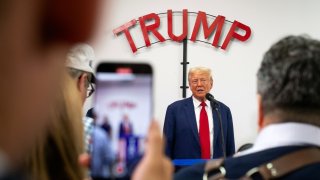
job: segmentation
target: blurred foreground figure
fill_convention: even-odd
[[[74,43],[87,41],[92,32],[97,12],[98,0],[89,1],[77,0],[71,0],[67,1],[61,0],[26,0],[22,1],[16,0],[1,0],[0,5],[0,24],[1,28],[0,33],[0,74],[3,80],[0,86],[0,97],[1,101],[0,110],[0,179],[5,176],[13,169],[17,169],[26,155],[34,144],[36,137],[41,135],[49,122],[49,112],[53,104],[65,66],[65,61],[66,53]]]
[[[79,43],[72,47],[68,53],[67,56],[66,66],[70,76],[74,82],[74,86],[76,87],[77,91],[80,95],[79,97],[81,101],[82,107],[87,99],[94,93],[94,82],[95,76],[94,78],[93,61],[95,60],[95,56],[93,48],[89,45],[84,43]],[[82,119],[84,124],[84,130],[85,134],[84,139],[86,152],[90,152],[90,143],[91,135],[93,127],[93,122],[92,118],[87,118],[85,115]]]
[[[81,43],[74,46],[73,46],[67,56],[67,60],[66,65],[68,68],[69,73],[72,78],[76,83],[77,90],[80,92],[81,96],[81,101],[83,105],[85,101],[85,100],[92,95],[94,91],[93,85],[94,81],[95,83],[94,78],[93,61],[95,60],[95,56],[93,48],[87,44]]]
[[[284,38],[272,46],[265,54],[257,75],[258,83],[258,114],[260,130],[259,134],[252,148],[241,152],[230,158],[213,161],[184,169],[175,175],[175,179],[191,179],[193,180],[206,178],[215,179],[223,178],[230,179],[239,179],[243,177],[255,179],[271,179],[275,178],[286,179],[320,179],[320,80],[320,41],[300,36],[290,36]]]
[[[38,137],[43,136],[47,127],[50,123],[50,111],[54,106],[55,96],[58,92],[65,66],[65,57],[71,46],[79,42],[86,42],[90,36],[94,26],[94,22],[96,18],[99,0],[86,1],[82,0],[71,0],[67,1],[61,0],[26,0],[22,1],[16,0],[2,0],[0,3],[0,23],[1,27],[0,34],[0,65],[1,69],[0,74],[3,80],[0,89],[1,98],[2,102],[0,106],[0,179],[4,179],[8,178],[17,179],[20,173],[14,173],[34,147]],[[159,170],[159,164],[162,170],[170,170],[170,164],[168,160],[153,162],[152,155],[158,155],[159,158],[164,158],[161,148],[154,154],[152,150],[157,150],[151,148],[139,167],[135,177],[141,180],[140,176],[149,179],[150,175],[158,176],[164,174],[151,174],[150,168]],[[161,134],[159,128],[152,131],[152,134],[157,134],[155,142],[152,137],[149,141],[157,144],[161,143]],[[162,166],[162,162],[166,162],[167,166]],[[150,167],[148,163],[153,164]],[[147,177],[144,172],[148,173]]]
[[[80,93],[76,93],[78,92],[74,83],[69,76],[65,72],[65,78],[60,86],[59,91],[56,95],[56,100],[50,112],[50,121],[46,132],[42,136],[38,138],[36,143],[32,149],[31,153],[27,157],[26,167],[29,179],[54,180],[62,179],[75,180],[84,180],[84,170],[79,163],[79,157],[83,152],[84,147],[83,144],[83,126],[81,118],[82,106],[80,98]]]

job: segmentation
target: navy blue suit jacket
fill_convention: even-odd
[[[172,159],[201,159],[201,151],[197,126],[192,96],[185,99],[177,101],[168,106],[166,113],[163,131],[166,142],[166,150],[165,148],[166,155]],[[226,155],[229,156],[235,153],[233,125],[231,113],[229,108],[225,104],[218,102],[220,106],[219,110],[221,114],[224,137],[226,145]],[[218,119],[218,115],[215,110],[213,112],[214,137],[213,140],[213,158],[218,158],[223,156],[222,144],[221,139],[220,125]]]
[[[303,149],[310,146],[282,146],[284,147],[279,147],[266,150],[242,156],[231,158],[227,158],[224,163],[224,166],[226,170],[226,179],[238,179],[245,175],[247,171],[253,168],[258,166],[269,162],[279,157],[288,153]],[[288,174],[280,179],[320,179],[320,163],[316,163],[304,167],[297,170]],[[191,166],[183,169],[176,174],[174,180],[202,180],[203,175],[204,171],[204,163],[197,165]]]
[[[132,123],[129,122],[129,132],[125,132],[125,126],[123,122],[120,123],[119,132],[119,138],[122,138],[126,136],[131,135],[133,134],[133,130]]]

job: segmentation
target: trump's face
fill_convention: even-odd
[[[189,75],[189,85],[191,90],[194,97],[200,101],[206,100],[205,99],[205,95],[211,91],[213,83],[212,79],[208,73],[206,73],[199,71],[195,71],[197,72],[194,72]]]

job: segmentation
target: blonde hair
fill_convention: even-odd
[[[199,73],[208,74],[209,78],[210,76],[211,83],[213,80],[212,73],[211,69],[210,69],[206,67],[197,66],[199,67],[194,67],[189,69],[188,75],[188,79],[190,82],[190,77],[195,73]]]
[[[55,179],[64,179],[77,180],[84,179],[84,172],[78,161],[79,155],[84,152],[83,137],[82,110],[80,96],[77,92],[76,87],[71,79],[68,75],[65,75],[63,82],[61,85],[60,91],[57,96],[57,100],[51,111],[50,123],[45,135],[41,137],[39,137],[36,145],[27,159],[27,169],[30,173],[32,179],[46,180]]]

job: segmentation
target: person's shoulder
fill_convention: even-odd
[[[261,151],[249,153],[244,155],[235,155],[237,156],[227,158],[224,162],[224,166],[227,172],[228,172],[226,176],[231,179],[234,179],[242,177],[246,173],[251,169],[258,167],[261,165],[266,164],[293,152],[305,149],[306,148],[311,147],[313,146],[281,146],[279,147],[278,147],[267,149]],[[315,169],[320,167],[320,164],[313,164],[312,166],[304,167],[298,170],[291,172],[289,176],[288,174],[289,179],[302,179],[300,178],[295,178],[298,177],[309,177],[305,175],[308,173],[306,172],[318,173],[320,172],[315,172]],[[287,177],[283,177],[282,179],[287,179]]]
[[[222,102],[217,100],[221,109],[229,110],[230,112],[230,109],[227,105]]]
[[[192,102],[192,97],[188,97],[188,98],[183,99],[175,101],[176,102],[171,103],[168,107],[168,108],[171,107],[171,108],[180,106],[185,104],[189,102]]]
[[[104,130],[99,126],[95,126],[94,129],[93,133],[94,133],[95,138],[102,139],[108,139],[108,138]]]

